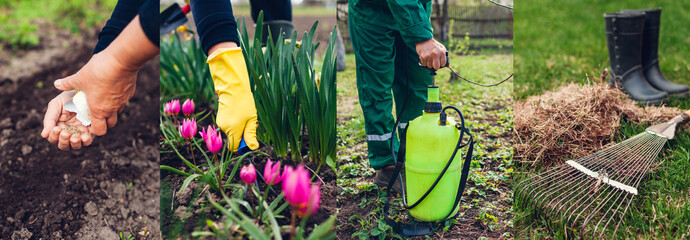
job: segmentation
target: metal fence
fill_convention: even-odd
[[[467,6],[459,5],[459,3],[450,3],[448,7],[448,21],[451,21],[451,28],[450,33],[452,38],[462,38],[467,35],[472,39],[512,39],[513,35],[513,12],[505,8],[499,6],[493,5]],[[348,0],[337,0],[337,17],[339,29],[341,33],[346,46],[350,46],[350,36],[348,26]],[[434,4],[432,14],[432,25],[436,30],[437,22],[437,6]],[[439,30],[434,33],[438,34]]]
[[[453,34],[449,37],[456,38],[463,37],[468,35],[470,39],[484,39],[488,38],[505,39],[512,39],[513,35],[513,14],[511,10],[499,6],[491,5],[470,6],[454,5],[448,5],[448,21],[450,21],[451,33]],[[438,18],[439,13],[432,11],[432,25],[437,30]],[[435,5],[433,9],[437,9]]]

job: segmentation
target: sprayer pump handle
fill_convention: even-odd
[[[440,67],[442,68],[449,67],[450,62],[449,61],[449,56],[447,50],[446,53],[446,65]],[[427,68],[431,71],[431,75],[436,75],[436,69],[431,68]],[[421,67],[426,67],[420,62],[418,62],[418,65]]]

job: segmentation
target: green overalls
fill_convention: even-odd
[[[391,156],[390,141],[394,141],[396,152],[399,145],[397,137],[392,134],[395,121],[392,115],[393,97],[394,95],[397,116],[400,120],[400,129],[404,128],[409,121],[421,115],[427,98],[427,85],[431,84],[430,72],[427,68],[419,66],[419,58],[415,48],[415,44],[433,38],[433,31],[430,24],[431,4],[430,0],[349,0],[349,23],[350,35],[356,58],[356,68],[357,84],[360,102],[365,118],[365,127],[369,152],[369,162],[374,169],[379,169],[385,166],[394,164]],[[406,108],[402,109],[405,96],[408,98]]]

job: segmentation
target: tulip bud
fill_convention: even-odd
[[[179,100],[175,99],[177,100],[173,100],[169,103],[171,103],[170,111],[171,109],[172,114],[177,115],[179,113],[180,109],[180,105]]]
[[[274,185],[280,183],[282,179],[280,168],[280,161],[279,161],[275,163],[273,162],[269,159],[264,169],[264,176],[265,180],[268,185]]]
[[[282,190],[284,194],[286,200],[291,206],[300,208],[307,204],[309,199],[310,183],[310,179],[308,171],[301,164],[295,169],[290,166],[286,166],[284,170],[282,182]]]
[[[312,215],[317,212],[317,211],[319,207],[321,198],[320,191],[320,185],[316,184],[313,184],[310,189],[309,198],[309,199],[308,203],[298,210],[297,214],[301,217],[305,215]]]
[[[248,184],[253,184],[256,179],[256,172],[255,167],[251,164],[248,165],[243,167],[242,168],[240,172],[240,177],[242,181]]]
[[[199,132],[203,140],[204,140],[209,151],[215,153],[219,151],[221,149],[222,145],[222,139],[220,135],[212,125],[209,125],[207,129],[202,128],[202,132]]]
[[[168,102],[164,104],[164,113],[167,115],[171,115],[172,111],[171,113],[171,106],[170,102]]]
[[[191,115],[194,111],[195,106],[193,101],[192,99],[188,99],[183,103],[182,107],[182,111],[185,116],[187,116]]]
[[[182,123],[179,127],[179,131],[182,137],[186,139],[192,139],[195,135],[197,131],[197,125],[195,119],[184,119]]]

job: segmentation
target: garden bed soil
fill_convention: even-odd
[[[0,239],[118,239],[118,234],[132,235],[139,239],[150,239],[159,236],[159,202],[158,111],[159,88],[158,79],[158,60],[152,61],[140,71],[135,93],[119,117],[117,125],[104,136],[96,138],[91,146],[67,152],[61,151],[40,136],[43,116],[49,101],[60,93],[52,85],[53,81],[74,73],[89,60],[96,37],[97,29],[93,29],[82,36],[71,36],[67,39],[41,39],[41,46],[34,47],[36,51],[12,55],[21,57],[11,62],[22,62],[29,73],[17,72],[18,79],[0,79],[0,105],[4,107],[0,120],[0,207]],[[53,47],[54,42],[69,43],[60,45],[58,53]],[[51,54],[41,54],[46,50]]]

